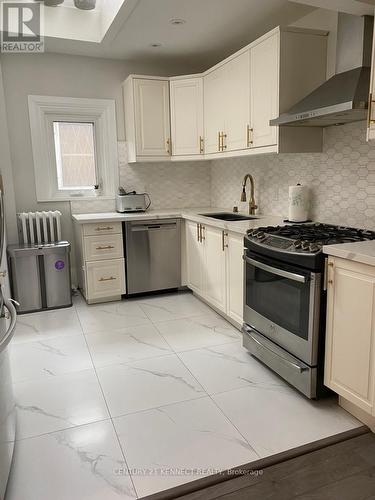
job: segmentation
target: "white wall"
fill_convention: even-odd
[[[331,10],[321,9],[316,9],[316,10],[300,19],[291,25],[301,28],[317,29],[329,31],[327,49],[327,79],[334,75],[336,70],[336,57],[337,35],[338,13]]]
[[[4,189],[4,202],[6,221],[8,243],[13,243],[17,242],[17,231],[15,213],[15,197],[11,162],[9,142],[5,101],[3,86],[1,59],[0,62],[0,158],[1,156],[0,172],[3,177]]]
[[[35,181],[32,152],[27,98],[29,94],[74,97],[105,98],[115,99],[116,103],[117,124],[118,138],[124,141],[124,129],[123,106],[121,83],[130,73],[153,73],[158,72],[157,68],[135,63],[129,63],[104,59],[46,53],[35,55],[3,55],[1,59],[2,63],[4,89],[13,175],[16,207],[16,211],[45,210],[51,209],[60,210],[63,214],[62,227],[64,238],[73,241],[73,230],[69,202],[55,202],[38,203],[36,199]],[[0,87],[0,110],[4,109],[2,105]],[[1,139],[7,137],[5,132],[0,134]],[[0,126],[4,127],[4,121],[0,117]],[[8,212],[15,211],[10,206]]]
[[[141,166],[129,166],[123,154],[123,141],[125,140],[123,102],[121,84],[130,73],[162,75],[167,73],[154,66],[136,63],[86,57],[46,53],[37,55],[6,55],[2,57],[4,86],[15,191],[16,211],[46,210],[50,209],[59,210],[63,213],[62,226],[63,237],[73,243],[73,226],[71,218],[71,212],[109,211],[114,209],[114,201],[103,201],[51,202],[37,203],[27,99],[29,94],[71,97],[107,98],[116,100],[117,134],[120,146],[119,155],[119,174],[127,189],[151,192],[154,207],[161,206],[164,202],[165,206],[184,207],[196,205],[198,200],[208,206],[210,187],[208,163],[198,165],[192,162],[184,166],[153,164]],[[73,282],[75,278],[74,253],[73,255]],[[163,191],[167,194],[165,198]]]

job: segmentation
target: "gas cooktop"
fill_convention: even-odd
[[[369,240],[375,240],[375,232],[367,230],[355,228],[319,223],[307,223],[305,224],[294,224],[282,226],[275,226],[259,227],[253,230],[248,230],[246,239],[251,245],[253,250],[260,253],[268,253],[271,251],[280,256],[282,254],[292,256],[317,256],[322,253],[322,249],[323,245],[355,242]]]
[[[255,237],[261,242],[273,247],[273,242],[283,240],[290,245],[292,243],[294,248],[305,252],[317,252],[325,245],[363,241],[375,239],[375,232],[362,229],[332,225],[320,223],[312,223],[308,224],[295,224],[283,226],[275,226],[261,227],[247,232],[249,237]],[[276,240],[271,238],[267,238],[268,235],[280,237]],[[276,243],[276,247],[280,249],[280,244]],[[281,244],[281,249],[285,246]]]

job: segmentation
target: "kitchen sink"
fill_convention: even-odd
[[[227,221],[234,221],[251,220],[256,219],[259,217],[243,215],[237,213],[231,212],[221,212],[219,213],[209,213],[199,214],[199,215],[211,218]]]

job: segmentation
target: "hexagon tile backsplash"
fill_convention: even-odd
[[[375,230],[375,144],[368,144],[365,139],[366,134],[364,122],[326,128],[324,132],[324,153],[268,155],[253,157],[211,161],[211,205],[232,208],[234,204],[239,205],[242,181],[245,174],[250,173],[254,176],[256,191],[256,200],[261,213],[287,216],[288,210],[288,186],[299,183],[309,186],[311,198],[311,217],[317,221],[361,227]]]
[[[250,173],[254,176],[256,189],[256,199],[260,213],[286,216],[288,212],[288,186],[300,183],[309,186],[311,197],[311,217],[315,220],[345,225],[350,225],[375,230],[375,144],[368,144],[365,140],[365,122],[326,128],[324,132],[324,153],[265,155],[210,161],[147,163],[133,165],[127,163],[125,142],[119,142],[119,182],[128,190],[147,191],[152,196],[152,208],[206,207],[211,206],[231,209],[235,205],[239,205],[241,210],[246,209],[246,204],[239,203],[243,178],[246,173]],[[86,201],[77,201],[71,203],[73,213],[81,212],[114,211],[114,200],[95,200],[90,202]]]
[[[118,153],[119,151],[119,169],[120,183],[127,191],[136,190],[139,192],[146,192],[150,194],[152,201],[152,208],[181,208],[210,206],[210,167],[208,162],[202,161],[176,162],[164,162],[127,164],[126,146],[124,142],[119,142]]]

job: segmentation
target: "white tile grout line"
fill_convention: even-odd
[[[251,444],[241,433],[229,418],[216,403],[208,392],[204,388],[185,364],[179,355],[180,353],[203,349],[207,347],[211,347],[236,343],[239,339],[232,340],[224,343],[206,346],[201,346],[177,352],[172,347],[157,327],[157,323],[163,323],[176,320],[193,318],[211,313],[211,310],[206,313],[202,313],[161,321],[153,321],[140,304],[140,307],[146,316],[148,320],[155,328],[159,336],[161,336],[172,351],[166,354],[139,359],[127,362],[115,363],[98,367],[95,364],[88,344],[86,336],[97,332],[85,333],[76,304],[73,303],[73,307],[88,351],[94,372],[98,382],[108,412],[109,418],[69,427],[28,437],[22,438],[16,441],[22,441],[27,439],[31,439],[59,432],[63,432],[83,426],[110,420],[126,465],[129,471],[129,466],[127,461],[125,452],[119,438],[114,421],[116,419],[139,413],[150,411],[160,408],[164,408],[173,405],[201,399],[208,397],[215,405],[223,415],[227,421],[231,424],[249,445],[256,455],[258,455]],[[134,362],[161,357],[175,355],[196,382],[202,389],[202,396],[186,400],[166,404],[155,407],[137,411],[114,417],[112,416],[98,375],[97,370],[110,366],[119,365],[127,365]],[[133,481],[133,477],[129,474],[135,492],[138,498],[138,492]],[[88,370],[78,370],[61,375],[65,375]],[[222,321],[227,321],[218,314],[212,310]],[[227,323],[234,328],[228,321]]]
[[[253,446],[245,437],[240,431],[237,427],[224,412],[218,405],[208,392],[207,392],[203,386],[202,386],[207,395],[213,403],[219,410],[225,418],[242,437],[244,440],[258,457],[261,458]],[[175,352],[175,353],[181,362],[189,372],[194,379],[201,385],[189,368],[184,362],[179,355],[179,352]],[[150,317],[150,320],[154,325],[167,343],[169,345],[170,345],[167,340],[162,333],[158,328],[156,323]],[[228,322],[225,318],[221,317],[221,319],[228,323],[231,327],[236,328],[232,324]],[[187,351],[180,351],[180,353],[187,352]],[[223,344],[218,345],[225,345],[230,342]],[[197,349],[192,349],[188,351],[194,350],[199,350]],[[220,315],[214,311],[219,317]],[[227,392],[232,392],[230,391],[224,391]],[[205,347],[201,347],[201,349]],[[233,341],[236,342],[238,341]]]
[[[246,443],[248,443],[251,448],[256,455],[260,458],[261,458],[259,454],[257,452],[252,444],[245,437],[240,431],[237,427],[230,419],[209,393],[207,393],[210,399],[223,415],[226,419],[237,431],[242,437]],[[180,357],[177,352],[177,355],[188,371],[193,375],[193,374],[188,367]],[[224,391],[227,392],[231,392],[234,390],[230,390],[228,391]],[[233,389],[236,390],[238,389]]]
[[[66,427],[47,432],[42,432],[42,433],[17,439],[14,441],[17,443],[25,441],[50,435],[68,431],[76,429],[82,427],[95,424],[98,423],[106,422],[112,419],[108,415],[108,418],[97,420],[91,422],[87,422]]]
[[[132,475],[130,473],[130,469],[123,449],[116,429],[105,395],[104,391],[99,379],[95,364],[92,357],[87,341],[85,334],[84,336],[85,340],[92,364],[93,364],[95,375],[97,379],[104,401],[109,415],[112,426],[114,432],[121,452],[133,487],[136,497],[139,498],[139,495],[134,483]],[[82,324],[77,311],[76,311],[81,328],[83,332]]]

